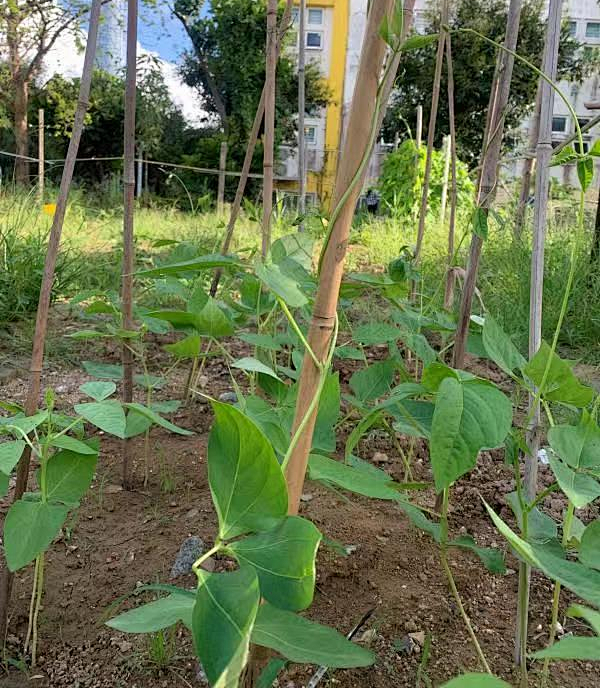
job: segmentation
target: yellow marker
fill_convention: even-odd
[[[43,212],[51,217],[53,217],[56,210],[56,204],[54,203],[50,203],[48,204],[44,204],[42,208]]]

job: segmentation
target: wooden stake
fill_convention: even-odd
[[[221,254],[228,254],[235,227],[239,214],[255,150],[259,132],[263,119],[265,104],[265,85],[262,91],[261,96],[250,133],[242,168],[234,200],[231,206],[230,215],[221,250]],[[293,0],[288,0],[282,17],[278,32],[277,55],[279,57],[281,50],[282,41],[289,27]],[[217,269],[210,287],[210,295],[215,297],[223,270]]]
[[[420,149],[422,142],[423,117],[423,109],[421,105],[418,105],[416,113],[417,113],[416,134],[415,138],[417,149]]]
[[[536,156],[537,162],[536,173],[530,293],[529,355],[530,359],[536,354],[542,344],[542,318],[545,239],[550,180],[550,161],[553,153],[552,144],[552,120],[554,100],[554,91],[545,80],[540,79],[540,110]],[[529,414],[533,416],[527,434],[528,453],[525,458],[524,483],[527,500],[531,504],[537,493],[538,456],[540,445],[540,411],[539,402],[533,407],[535,396],[529,394]],[[542,70],[552,81],[556,79],[561,27],[562,0],[550,0]],[[516,619],[527,619],[529,594],[530,568],[521,561],[520,585],[527,586],[527,593],[519,595],[519,611]],[[517,623],[515,642],[515,660],[517,665],[525,665],[527,629]]]
[[[135,136],[137,45],[137,0],[128,0],[127,45],[127,59],[125,93],[124,132],[124,201],[123,246],[122,305],[122,314],[123,328],[127,331],[132,331],[135,327],[133,316],[133,277],[135,257],[134,239],[135,171]],[[123,373],[123,384],[122,397],[125,404],[133,401],[133,373],[134,363],[131,342],[125,339],[122,351]],[[131,471],[131,460],[132,444],[130,439],[124,439],[123,446],[122,481],[124,489],[128,489],[132,486]]]
[[[45,136],[44,109],[40,108],[38,111],[38,193],[40,206],[44,204],[45,171]]]
[[[267,29],[266,52],[265,95],[264,134],[263,179],[263,206],[262,229],[262,257],[266,257],[270,248],[271,240],[271,222],[273,206],[274,143],[275,131],[276,66],[277,62],[277,0],[267,0]]]
[[[37,411],[41,387],[41,377],[50,302],[56,264],[72,178],[88,104],[91,81],[95,58],[99,22],[102,0],[92,0],[88,35],[78,99],[71,136],[63,170],[57,202],[50,233],[38,303],[31,361],[29,386],[25,406],[25,415],[32,415]],[[4,642],[13,577],[5,563],[0,579],[0,642]],[[22,497],[27,487],[31,453],[27,448],[22,456],[17,469],[16,484],[13,496],[13,503]]]
[[[523,168],[521,172],[521,183],[519,199],[515,214],[514,235],[517,240],[521,237],[525,219],[527,205],[529,200],[532,174],[539,134],[539,124],[541,104],[541,80],[537,90],[535,109],[532,119],[530,135],[527,152],[523,164]]]
[[[443,143],[444,163],[442,185],[440,215],[440,223],[442,227],[445,222],[448,189],[451,158],[451,136],[444,136]]]
[[[299,22],[298,81],[298,176],[299,182],[298,209],[298,213],[301,219],[298,228],[300,232],[305,230],[304,216],[306,212],[306,159],[305,136],[305,69],[306,47],[306,0],[300,0],[299,13]]]
[[[380,35],[380,25],[394,4],[394,0],[381,0],[375,3],[371,3],[356,82],[359,87],[355,89],[335,187],[333,208],[337,205],[349,187],[365,154],[371,135],[371,125],[379,81],[387,49]],[[338,298],[350,228],[356,203],[361,187],[360,181],[348,196],[333,227],[323,260],[308,336],[308,342],[319,361],[325,361],[335,326]],[[297,513],[310,451],[316,417],[316,409],[310,417],[288,463],[286,474],[289,496],[289,514]],[[297,429],[308,411],[318,385],[319,371],[308,352],[304,358],[300,380],[293,430]]]
[[[477,198],[477,204],[487,216],[494,197],[497,181],[498,167],[504,130],[504,118],[509,96],[514,62],[514,56],[505,50],[501,50],[498,56],[496,74],[491,92],[488,119],[487,134],[484,138],[481,169]],[[463,289],[458,326],[456,334],[453,357],[453,367],[462,368],[464,363],[471,311],[483,241],[480,236],[473,234],[471,243],[466,275]],[[522,0],[510,0],[504,46],[514,52],[518,38]]]
[[[143,190],[143,149],[141,145],[138,148],[137,171],[136,196],[138,199],[141,198]]]
[[[455,116],[454,83],[453,65],[451,43],[451,35],[448,31],[446,38],[446,52],[448,76],[448,98],[451,160],[451,192],[449,226],[448,233],[448,248],[447,269],[444,302],[444,308],[451,311],[454,301],[454,287],[455,281],[453,269],[455,246],[455,228],[457,205],[457,158]]]
[[[226,170],[226,164],[228,148],[228,145],[226,141],[222,141],[220,147],[219,170],[217,200],[217,211],[219,215],[223,215],[224,210],[225,174]]]

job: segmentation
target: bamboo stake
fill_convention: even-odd
[[[267,19],[265,90],[264,139],[263,174],[263,206],[262,229],[262,257],[266,257],[270,248],[271,240],[271,222],[273,206],[274,141],[275,131],[276,66],[277,62],[277,0],[267,0]]]
[[[527,152],[523,164],[523,168],[521,172],[521,183],[519,199],[515,214],[514,236],[517,240],[521,237],[525,219],[527,204],[529,199],[531,184],[531,180],[539,134],[539,126],[541,103],[541,90],[542,82],[540,81],[537,91],[536,100]]]
[[[137,45],[137,0],[128,0],[127,45],[127,59],[125,93],[124,132],[124,205],[123,238],[122,312],[123,328],[127,331],[134,331],[133,306],[133,277],[135,256],[134,239],[135,171],[135,136]],[[133,371],[134,363],[131,342],[125,340],[122,351],[123,373],[123,384],[122,397],[125,404],[133,401]],[[123,446],[122,481],[124,489],[131,488],[131,460],[132,444],[130,439],[124,439]]]
[[[514,61],[514,56],[505,50],[501,50],[498,56],[496,74],[492,88],[488,117],[487,134],[484,138],[484,145],[482,153],[482,162],[477,197],[477,204],[487,216],[493,199],[497,181],[498,168],[504,129],[504,117],[510,91]],[[463,289],[459,319],[453,354],[453,367],[462,368],[464,363],[471,311],[483,241],[480,236],[473,234],[471,242],[467,271]],[[509,50],[515,52],[518,37],[522,0],[510,0],[504,46]]]
[[[63,170],[57,202],[49,237],[42,282],[39,296],[30,368],[30,381],[25,406],[25,415],[33,415],[37,410],[41,388],[41,377],[49,309],[56,264],[71,182],[87,109],[92,75],[95,57],[99,22],[102,0],[92,0],[88,35],[78,99],[71,136]],[[0,581],[0,642],[4,642],[12,585],[13,575],[4,564]],[[13,503],[21,498],[27,487],[31,454],[27,447],[18,465]]]
[[[40,205],[43,205],[44,201],[45,173],[45,125],[44,121],[45,117],[45,112],[43,108],[38,109],[38,195]]]
[[[299,13],[299,32],[298,73],[298,174],[299,182],[298,213],[300,217],[299,227],[299,231],[305,231],[305,226],[304,217],[306,210],[306,160],[305,137],[305,84],[306,38],[306,0],[300,0]]]
[[[457,205],[457,161],[455,115],[454,86],[454,79],[451,40],[451,35],[448,31],[446,38],[446,50],[448,77],[448,98],[451,158],[451,193],[448,238],[448,258],[444,302],[444,306],[447,310],[451,309],[454,302],[454,286],[455,282],[453,270],[453,266],[455,247],[455,228]]]
[[[444,137],[443,142],[444,163],[441,196],[440,219],[440,223],[442,226],[445,222],[447,202],[450,169],[451,157],[451,148],[450,135]]]
[[[540,78],[540,109],[536,155],[537,162],[536,173],[532,257],[530,291],[529,357],[536,355],[542,342],[542,330],[544,263],[544,253],[550,178],[550,160],[553,154],[552,143],[552,119],[554,100],[554,91],[548,82]],[[539,400],[534,409],[535,396],[529,394],[529,414],[532,418],[527,435],[528,453],[525,458],[524,481],[526,496],[529,502],[534,501],[537,491],[538,455],[540,444],[540,413]],[[542,70],[552,81],[556,78],[561,25],[562,0],[550,0]],[[527,629],[530,577],[530,567],[521,561],[519,583],[520,589],[515,642],[515,664],[525,667],[526,661]],[[522,673],[526,677],[526,669]]]
[[[422,144],[423,115],[423,109],[420,104],[417,108],[417,112],[416,135],[416,144],[418,151]]]
[[[220,146],[219,169],[217,201],[217,211],[219,215],[223,215],[224,209],[225,176],[228,147],[227,141],[222,141]]]
[[[221,250],[221,254],[228,254],[235,227],[239,214],[255,150],[259,132],[263,119],[265,104],[266,84],[262,91],[261,96],[250,133],[242,168],[235,196],[231,208],[230,215]],[[280,57],[282,41],[289,27],[293,0],[287,0],[286,6],[278,30],[277,56]],[[222,273],[222,269],[216,269],[210,289],[210,295],[214,297],[217,291]]]
[[[365,155],[371,136],[372,121],[379,80],[387,50],[385,44],[380,35],[380,29],[383,19],[394,5],[394,0],[382,0],[376,3],[371,3],[356,82],[360,87],[355,89],[335,187],[333,208],[337,205],[349,188]],[[319,361],[325,362],[335,326],[338,299],[350,227],[361,186],[360,180],[349,194],[334,225],[324,254],[313,312],[308,334],[308,343]],[[317,410],[316,408],[306,422],[302,433],[291,454],[286,473],[289,496],[289,514],[297,513],[311,446]],[[310,355],[306,353],[303,362],[293,428],[295,432],[308,412],[318,386],[320,372]]]
[[[448,5],[448,0],[443,0],[440,18],[440,31],[438,39],[432,94],[431,109],[429,121],[425,167],[420,208],[416,245],[414,257],[415,266],[419,264],[427,214],[432,161],[441,83],[441,78],[445,46],[446,27],[448,23],[449,10]],[[415,289],[413,284],[411,292]]]

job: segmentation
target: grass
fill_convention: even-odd
[[[550,336],[557,319],[567,273],[571,242],[577,241],[577,275],[560,344],[589,363],[600,363],[600,315],[600,272],[588,263],[593,221],[590,209],[584,238],[575,233],[576,197],[563,194],[550,208],[547,234],[543,329],[546,337]],[[69,205],[63,235],[63,249],[55,294],[55,298],[66,299],[83,290],[117,290],[120,281],[122,208],[107,210],[95,205],[86,206],[83,192],[75,192]],[[5,270],[0,281],[0,325],[14,319],[29,320],[35,311],[47,236],[52,218],[39,208],[33,195],[0,194],[0,239]],[[509,201],[499,207],[490,223],[490,235],[485,243],[478,282],[483,303],[523,351],[527,345],[529,301],[530,232],[525,231],[523,241],[514,241],[511,227],[512,205]],[[191,257],[200,253],[218,252],[225,228],[225,218],[210,212],[194,214],[164,205],[138,208],[135,220],[138,262],[142,266],[158,255],[164,259],[174,249],[154,246],[157,241],[167,239],[186,243],[177,248],[178,255]],[[347,265],[349,270],[382,270],[408,246],[414,246],[416,227],[407,219],[361,217],[353,226]],[[447,228],[432,218],[426,230],[421,269],[423,292],[441,296],[446,257]],[[260,244],[260,214],[257,208],[248,203],[236,228],[231,251],[258,252]],[[457,257],[457,265],[465,266],[470,236],[470,216],[462,213],[457,222],[457,241],[465,235]],[[274,238],[294,231],[293,217],[277,214],[273,229]],[[318,238],[324,231],[318,217],[309,220],[309,230]]]

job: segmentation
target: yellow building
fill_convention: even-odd
[[[353,93],[365,26],[368,0],[307,0],[306,32],[303,38],[306,51],[306,60],[317,65],[329,88],[330,102],[323,111],[312,117],[306,116],[305,125],[305,135],[307,151],[307,189],[308,199],[327,207],[332,197],[345,121]],[[281,147],[277,188],[294,193],[297,188],[298,169],[297,149],[293,147]],[[297,51],[298,42],[292,49]],[[297,7],[295,17],[297,26]]]

